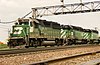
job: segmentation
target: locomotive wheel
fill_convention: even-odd
[[[12,45],[8,43],[8,47],[11,48],[12,48]]]
[[[29,46],[25,46],[25,48],[29,48]]]
[[[8,41],[8,47],[10,48],[14,48],[14,43],[10,41],[9,43]]]
[[[37,44],[36,46],[33,47],[37,48]]]
[[[59,39],[56,39],[55,42],[58,47],[59,45]]]
[[[37,46],[41,46],[41,43],[38,39],[37,42]]]
[[[68,45],[72,45],[72,41],[68,41]]]
[[[46,45],[45,47],[47,47]]]

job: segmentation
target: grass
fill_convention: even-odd
[[[0,50],[3,49],[8,48],[7,44],[0,44]]]

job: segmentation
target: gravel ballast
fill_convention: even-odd
[[[57,62],[53,63],[55,62],[48,64],[50,65],[95,65],[89,61],[93,61],[97,59],[100,59],[100,53],[97,53],[99,54],[85,56],[74,58],[66,60],[64,60]],[[88,64],[87,63],[88,61]],[[89,64],[89,62],[90,62],[90,63]]]
[[[0,58],[0,65],[16,65],[27,64],[40,61],[45,60],[52,58],[66,56],[70,56],[71,55],[83,53],[93,51],[99,51],[100,50],[100,46],[95,46],[97,47],[84,47],[80,48],[82,47],[76,48],[64,49],[53,51],[45,52],[37,53],[33,53],[25,55],[17,56],[8,57],[4,57]]]

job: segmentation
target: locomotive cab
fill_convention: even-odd
[[[24,23],[22,20],[18,20],[18,22],[14,23],[16,24],[12,26],[12,31],[9,36],[10,36],[7,44],[8,44],[9,47],[13,47],[25,44],[26,42],[27,36],[28,38],[29,30],[30,28],[28,24],[28,19],[26,22],[26,19]]]
[[[10,33],[10,34],[9,37],[10,35],[7,45],[8,43],[9,48],[11,46],[15,47],[14,46],[24,45],[22,44],[28,45],[29,43],[30,34],[34,32],[35,31],[37,31],[34,29],[38,29],[39,34],[41,34],[41,31],[40,30],[38,21],[34,21],[27,19],[18,19],[18,22],[14,23],[16,24],[12,26],[12,33]]]

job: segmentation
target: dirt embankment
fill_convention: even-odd
[[[4,43],[0,41],[0,44],[4,44]]]

